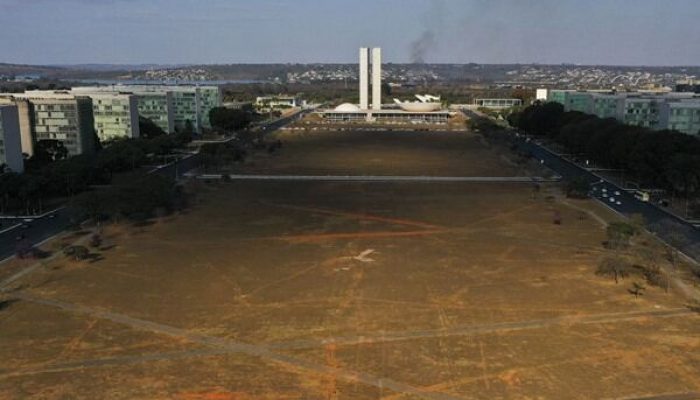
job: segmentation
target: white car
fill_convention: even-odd
[[[607,189],[606,188],[602,188],[602,192],[606,193],[607,191]]]
[[[610,197],[609,200],[611,203],[615,203],[615,199],[614,197]]]
[[[619,191],[615,191],[614,194],[618,196],[622,195],[621,194]]]
[[[618,205],[622,205],[621,201],[618,200],[616,203]]]
[[[607,198],[608,196],[608,194],[607,193],[603,193],[602,196],[602,197]]]

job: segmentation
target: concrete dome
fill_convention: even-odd
[[[359,106],[349,103],[343,103],[334,109],[334,111],[347,112],[357,112],[361,111],[359,107]]]
[[[442,106],[441,103],[433,103],[411,102],[400,103],[399,105],[402,110],[409,112],[431,112],[439,110]]]

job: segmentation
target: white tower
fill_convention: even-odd
[[[372,51],[372,110],[381,110],[381,94],[382,86],[382,69],[381,48],[373,48]]]
[[[368,82],[369,66],[369,49],[364,47],[360,48],[359,59],[360,57],[359,74],[360,98],[360,109],[364,110],[368,110],[369,80]]]

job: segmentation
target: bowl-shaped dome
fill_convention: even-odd
[[[343,103],[335,108],[334,111],[347,112],[357,112],[361,111],[359,107],[357,105],[349,103]]]
[[[405,111],[412,112],[430,112],[439,110],[441,107],[441,103],[435,102],[430,103],[418,102],[404,102],[399,104],[400,108]]]

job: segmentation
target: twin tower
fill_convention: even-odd
[[[372,64],[372,68],[371,72],[372,78],[372,110],[381,110],[381,105],[382,73],[381,48],[370,48],[362,47],[359,52],[360,58],[359,74],[360,94],[360,110],[369,110],[368,98],[369,92],[369,60],[371,52]]]

